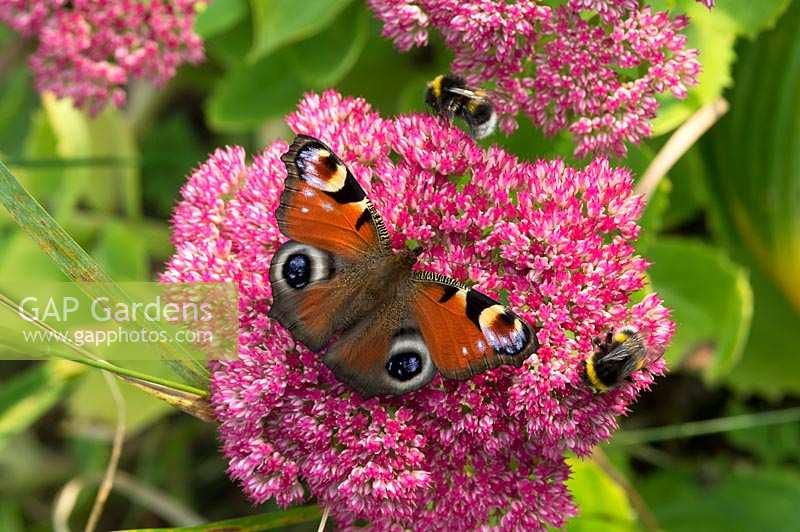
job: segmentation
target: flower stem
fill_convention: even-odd
[[[657,154],[640,179],[636,187],[636,193],[642,195],[647,202],[661,180],[677,162],[697,141],[711,127],[728,111],[729,105],[725,98],[721,97],[716,100],[702,107],[696,112],[674,132],[670,138]]]
[[[330,507],[329,506],[325,506],[322,514],[319,526],[317,532],[323,532],[325,528],[330,511]]]
[[[772,425],[800,422],[800,406],[771,412],[747,414],[712,419],[638,430],[622,431],[616,435],[612,441],[613,445],[636,445],[645,443],[692,437],[702,435],[720,433]]]
[[[96,528],[113,486],[121,455],[124,441],[126,425],[126,406],[117,381],[107,372],[102,373],[107,383],[116,407],[117,415],[116,425],[112,445],[111,455],[92,507],[84,532],[94,532]]]

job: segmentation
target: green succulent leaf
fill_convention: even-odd
[[[251,0],[251,7],[253,15],[254,41],[248,57],[250,62],[255,62],[283,46],[313,36],[333,22],[335,18],[352,0],[305,0],[301,2],[290,0]]]
[[[286,48],[251,64],[241,63],[234,67],[214,88],[207,106],[206,115],[211,126],[218,131],[233,132],[246,132],[258,127],[268,120],[282,117],[297,101],[308,88],[295,72],[292,64],[293,58]]]
[[[356,63],[366,43],[369,25],[369,13],[361,3],[353,3],[342,11],[335,21],[321,32],[290,47],[288,51],[293,60],[292,65],[299,78],[309,86],[316,89],[326,88],[335,85],[345,76]]]
[[[569,459],[572,475],[567,482],[567,486],[579,509],[579,513],[577,517],[567,522],[564,530],[571,532],[588,532],[598,530],[617,532],[632,532],[639,529],[636,525],[636,517],[630,505],[624,490],[595,463],[590,460]]]
[[[800,360],[796,355],[800,338],[800,194],[800,4],[795,1],[774,29],[761,35],[756,41],[742,43],[736,74],[737,83],[730,95],[731,111],[713,132],[714,168],[707,175],[712,205],[712,227],[718,239],[725,244],[736,260],[750,269],[754,290],[754,317],[752,333],[745,350],[746,355],[732,376],[731,382],[742,391],[762,393],[774,397],[790,391],[800,391]]]
[[[241,21],[248,15],[249,8],[247,0],[213,0],[207,4],[207,7],[195,18],[195,29],[198,35],[205,39],[216,36],[232,28]]]
[[[256,62],[238,61],[214,89],[206,109],[207,118],[214,129],[227,132],[246,132],[256,128],[273,119],[281,119],[307,91],[327,88],[339,82],[355,65],[366,43],[369,24],[367,11],[357,3],[343,10],[331,25],[308,38],[270,53],[261,55]]]
[[[654,263],[649,271],[654,289],[663,298],[666,305],[672,308],[672,316],[676,323],[676,331],[666,356],[670,364],[679,364],[687,355],[710,349],[714,356],[703,366],[705,378],[715,381],[730,371],[741,355],[749,330],[752,313],[752,293],[746,274],[740,267],[733,263],[719,250],[702,243],[680,238],[662,237],[648,245],[646,256]]]

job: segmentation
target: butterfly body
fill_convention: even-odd
[[[383,221],[352,174],[328,147],[312,137],[299,136],[283,158],[289,172],[276,216],[281,231],[291,239],[276,250],[269,270],[274,299],[269,315],[281,323],[298,340],[317,353],[326,348],[323,360],[339,379],[365,397],[383,394],[400,394],[419,389],[432,380],[437,371],[450,378],[465,378],[506,363],[518,365],[539,347],[530,325],[496,301],[447,277],[415,269],[420,250],[393,252]]]

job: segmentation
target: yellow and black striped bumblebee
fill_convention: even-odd
[[[596,338],[592,340],[596,350],[586,359],[583,375],[584,381],[596,391],[601,393],[612,389],[630,380],[632,373],[642,368],[646,361],[648,351],[644,337],[638,329],[632,326],[625,326],[613,332],[608,332],[603,340]]]
[[[437,114],[451,120],[457,116],[463,118],[466,123],[473,138],[480,139],[488,136],[494,132],[497,122],[497,116],[493,106],[485,91],[468,87],[463,78],[448,74],[438,76],[428,83],[425,98],[426,104]]]

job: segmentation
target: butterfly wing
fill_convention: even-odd
[[[468,290],[452,279],[432,274],[416,274],[411,285],[391,295],[377,308],[373,302],[365,302],[361,289],[370,274],[367,265],[389,254],[388,235],[381,219],[350,172],[328,147],[312,137],[299,136],[283,158],[288,170],[285,189],[276,215],[281,231],[292,239],[277,251],[269,268],[274,300],[270,315],[291,331],[294,337],[317,352],[337,333],[342,333],[323,359],[337,377],[365,397],[383,394],[400,394],[416,390],[430,382],[438,369],[445,377],[462,379],[506,363],[519,364],[539,347],[530,327],[520,318],[494,300],[475,290]]]
[[[361,317],[352,303],[365,271],[362,264],[388,252],[388,237],[383,221],[352,174],[330,148],[317,139],[302,135],[297,137],[282,158],[288,173],[276,216],[281,232],[293,240],[282,245],[273,257],[269,270],[274,297],[269,316],[278,321],[311,350],[319,352],[335,333]]]
[[[419,328],[403,307],[402,301],[395,300],[343,333],[339,339],[330,347],[323,360],[334,373],[336,377],[365,398],[377,395],[398,395],[419,389],[430,382],[436,373],[429,348],[423,339]]]
[[[273,300],[269,315],[290,331],[293,336],[313,351],[319,352],[335,333],[353,320],[352,309],[348,304],[354,295],[354,289],[358,286],[357,271],[350,264],[322,249],[294,241],[288,241],[281,246],[273,257],[269,271]]]
[[[299,135],[282,158],[288,173],[276,216],[281,232],[293,240],[311,245],[348,260],[361,260],[375,253],[388,251],[388,234],[380,216],[353,175],[327,145],[312,137]]]
[[[538,349],[539,344],[531,327],[521,318],[495,300],[476,290],[467,288],[451,278],[427,272],[416,274],[416,294],[411,305],[411,317],[417,323],[436,367],[447,378],[464,379],[504,364],[519,365]]]

